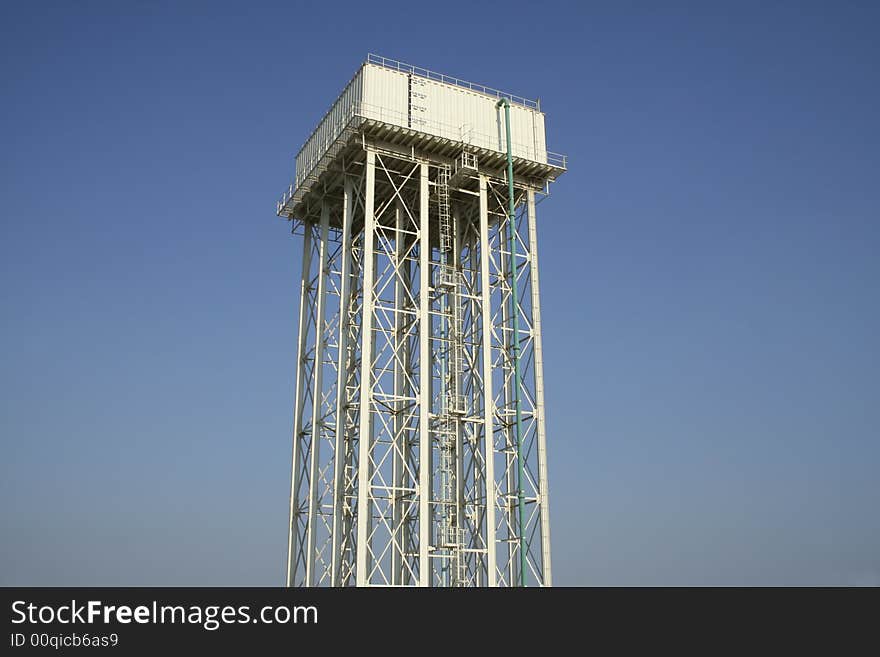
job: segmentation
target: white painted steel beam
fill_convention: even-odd
[[[341,586],[342,548],[343,542],[345,503],[345,475],[348,434],[346,400],[346,388],[350,359],[349,346],[351,291],[351,252],[353,201],[352,183],[350,177],[345,177],[344,188],[340,265],[340,290],[336,392],[335,457],[333,475],[333,508],[331,550],[331,586]]]
[[[356,563],[356,586],[369,586],[368,571],[371,564],[370,545],[370,531],[372,524],[372,510],[370,502],[372,467],[371,451],[372,445],[372,400],[371,396],[373,377],[373,324],[375,273],[374,245],[375,241],[375,218],[374,214],[375,192],[375,152],[367,150],[366,157],[365,205],[364,229],[362,330],[359,451],[357,548]]]
[[[479,182],[479,207],[481,300],[483,391],[483,445],[485,462],[486,510],[487,586],[492,587],[497,586],[496,525],[495,508],[496,510],[494,463],[495,459],[493,419],[495,410],[492,389],[492,331],[491,288],[489,270],[489,238],[487,184],[485,177],[481,176]]]
[[[527,203],[531,280],[531,294],[533,338],[537,435],[538,442],[539,492],[543,586],[552,586],[549,509],[549,488],[547,468],[547,449],[546,442],[541,319],[540,308],[537,230],[534,192],[529,189]]]
[[[431,393],[431,377],[432,359],[430,351],[431,328],[429,315],[430,305],[429,285],[430,281],[429,188],[428,164],[423,162],[420,166],[419,189],[419,271],[420,275],[419,292],[419,375],[420,379],[419,418],[419,586],[427,587],[432,585],[432,575],[429,556],[431,548],[433,521],[431,513],[432,481],[432,447],[430,433]]]
[[[287,571],[287,586],[296,585],[301,537],[298,526],[300,474],[300,468],[302,457],[300,439],[302,432],[304,393],[309,383],[305,369],[308,333],[307,326],[309,312],[308,308],[311,298],[309,286],[311,258],[311,231],[306,231],[303,243],[302,268],[300,291],[299,325],[295,387],[294,417],[292,443],[292,463]]]
[[[326,202],[322,204],[322,217],[320,227],[320,241],[318,247],[318,263],[315,320],[314,370],[312,378],[313,387],[312,400],[312,422],[309,476],[310,481],[306,531],[306,565],[305,578],[307,586],[316,586],[316,559],[315,550],[317,527],[318,499],[321,493],[318,478],[318,471],[320,459],[320,450],[324,427],[322,420],[323,363],[326,344],[324,333],[324,320],[327,286],[327,272],[329,217],[329,206]]]

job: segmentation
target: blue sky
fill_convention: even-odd
[[[274,202],[292,177],[293,155],[365,56],[374,52],[542,100],[550,149],[569,155],[569,169],[539,208],[554,574],[557,584],[880,584],[880,293],[880,103],[878,9],[874,3],[680,3],[462,4],[364,3],[4,3],[0,9],[0,191],[3,231],[0,243],[0,435],[2,442],[0,585],[278,585],[283,583],[300,243],[274,214]]]

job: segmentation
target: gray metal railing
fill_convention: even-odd
[[[316,170],[345,130],[364,120],[369,120],[401,126],[406,118],[404,114],[386,107],[372,105],[364,103],[355,103],[345,115],[341,117],[336,127],[326,135],[324,147],[314,149],[314,153],[308,162],[298,161],[294,180],[283,194],[278,203],[279,212],[294,195],[306,179],[313,175]],[[546,150],[540,151],[523,144],[513,143],[514,151],[519,153],[516,158],[547,164],[563,169],[567,169],[567,156]],[[480,148],[501,152],[501,146],[490,145],[495,137],[474,133],[470,131],[468,142]],[[412,129],[432,134],[431,130],[438,132],[452,130],[453,126],[445,125],[439,122],[423,120],[419,128]],[[522,155],[531,151],[534,153],[532,157]],[[312,135],[309,140],[316,138],[317,132]],[[305,150],[305,146],[300,150],[300,156]]]
[[[361,102],[353,104],[347,113],[340,118],[335,129],[330,131],[325,138],[327,147],[335,140],[352,118],[360,117],[405,127],[408,119],[407,114],[385,107]],[[513,147],[517,157],[543,163],[546,156],[546,162],[554,166],[566,168],[566,156],[543,149],[538,149],[533,145],[513,142]],[[439,135],[452,135],[461,128],[433,120],[419,119],[419,124],[411,128]],[[295,184],[299,185],[322,156],[326,148],[317,148],[312,156],[311,161],[305,162],[299,160],[310,144],[307,142],[300,151],[297,158],[300,171],[296,175]],[[487,135],[470,130],[466,138],[462,137],[462,143],[470,143],[493,150],[500,150],[501,146],[495,145],[496,137],[492,135]],[[309,141],[315,139],[318,133],[314,132]]]
[[[528,108],[540,111],[540,105],[539,101],[511,94],[483,85],[467,81],[395,60],[370,53],[367,58],[367,63],[375,64],[383,67],[451,85],[471,90],[496,98],[506,98],[512,103],[518,104]]]

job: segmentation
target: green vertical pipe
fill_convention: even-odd
[[[508,243],[510,255],[511,297],[511,312],[513,323],[514,391],[516,426],[517,456],[517,492],[519,521],[520,577],[520,586],[526,586],[527,548],[525,540],[525,517],[523,484],[524,476],[523,447],[522,438],[520,349],[518,289],[517,276],[515,225],[515,209],[514,186],[510,115],[510,104],[507,98],[502,98],[496,103],[496,108],[504,107],[505,113],[508,191]]]

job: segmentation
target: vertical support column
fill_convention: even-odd
[[[496,502],[494,464],[494,431],[493,427],[494,399],[492,384],[492,317],[489,269],[490,253],[488,219],[487,184],[486,177],[481,175],[479,181],[479,198],[481,302],[482,318],[483,393],[484,399],[483,424],[485,470],[486,504],[487,587],[497,586],[496,527],[495,510]]]
[[[497,283],[500,291],[498,314],[501,324],[496,327],[500,353],[497,360],[500,383],[499,399],[501,408],[498,414],[498,422],[503,443],[501,449],[505,464],[501,476],[503,483],[499,481],[500,497],[503,505],[502,542],[504,555],[502,564],[506,586],[513,587],[518,586],[517,551],[519,533],[515,500],[515,477],[516,465],[514,425],[511,421],[514,395],[514,377],[512,361],[512,343],[510,290],[510,256],[505,249],[508,243],[505,237],[509,216],[505,211],[503,218],[499,218],[495,227],[497,254]]]
[[[395,208],[395,266],[397,273],[395,279],[394,356],[394,385],[392,455],[392,491],[391,566],[391,585],[401,585],[403,577],[405,542],[403,527],[403,476],[406,445],[405,419],[404,415],[406,404],[403,400],[405,383],[406,352],[408,342],[404,333],[406,318],[404,311],[407,295],[406,284],[409,280],[405,273],[408,264],[404,259],[406,248],[403,220],[405,212],[399,199]]]
[[[429,206],[428,164],[423,162],[420,166],[420,206],[419,255],[420,259],[419,308],[419,367],[420,371],[419,428],[419,586],[426,587],[431,585],[432,576],[429,555],[432,525],[430,498],[431,498],[431,459],[432,449],[430,431],[431,393],[431,380],[432,360],[430,352],[430,295],[429,291],[430,271]]]
[[[539,276],[537,234],[535,204],[535,195],[533,190],[528,190],[527,204],[531,277],[531,295],[533,334],[534,365],[536,393],[535,404],[536,404],[539,472],[539,492],[543,581],[543,586],[552,586],[549,513],[549,504],[545,420],[542,342],[540,304],[539,295]]]
[[[325,200],[321,206],[320,242],[318,249],[319,257],[317,275],[317,287],[315,325],[315,342],[312,405],[312,427],[309,472],[309,501],[307,513],[305,585],[310,587],[316,584],[315,569],[315,539],[317,519],[317,509],[320,487],[318,480],[318,467],[320,455],[320,446],[324,424],[322,418],[323,367],[326,342],[323,326],[325,310],[328,247],[329,207]]]
[[[469,369],[466,381],[469,386],[468,402],[471,416],[466,425],[467,448],[466,453],[471,461],[468,469],[469,489],[465,502],[468,506],[465,516],[470,536],[467,547],[475,551],[468,555],[469,570],[474,574],[469,584],[475,587],[487,587],[487,548],[485,540],[486,502],[489,498],[486,482],[485,451],[481,438],[484,427],[484,392],[482,384],[483,369],[482,350],[483,339],[482,330],[482,294],[481,290],[479,205],[476,214],[467,216],[466,230],[467,260],[467,306],[470,311],[466,328],[470,358],[468,363]]]
[[[356,586],[369,586],[368,570],[371,559],[369,546],[372,514],[371,489],[372,409],[371,411],[373,356],[373,322],[375,258],[374,250],[375,228],[374,206],[375,202],[375,150],[366,150],[365,210],[363,266],[362,347],[360,406],[359,459],[358,468],[358,509],[356,563]]]
[[[298,543],[301,538],[298,534],[297,519],[299,501],[298,497],[300,461],[302,457],[299,443],[302,432],[302,421],[305,389],[306,385],[304,367],[306,356],[308,330],[307,329],[307,307],[310,302],[309,287],[309,280],[311,265],[311,229],[306,225],[303,250],[300,295],[299,326],[295,391],[291,486],[287,574],[287,586],[295,586]]]
[[[348,434],[346,406],[347,400],[346,384],[348,380],[349,356],[349,327],[351,259],[351,230],[353,203],[352,184],[347,175],[344,182],[343,216],[342,227],[340,296],[338,346],[335,445],[332,535],[331,586],[341,586],[342,535],[344,530],[343,514],[345,513],[344,486]]]
[[[454,285],[451,289],[450,302],[449,360],[452,376],[450,382],[451,392],[454,396],[454,407],[456,411],[454,443],[455,466],[454,471],[455,494],[454,499],[454,525],[455,533],[453,540],[457,547],[453,548],[453,556],[450,560],[451,586],[465,586],[466,572],[465,549],[470,546],[464,544],[464,501],[465,497],[464,476],[464,429],[462,408],[464,369],[464,338],[462,334],[464,327],[464,312],[462,296],[462,270],[461,253],[462,249],[461,218],[456,207],[451,207],[453,246],[449,265],[452,269]]]

